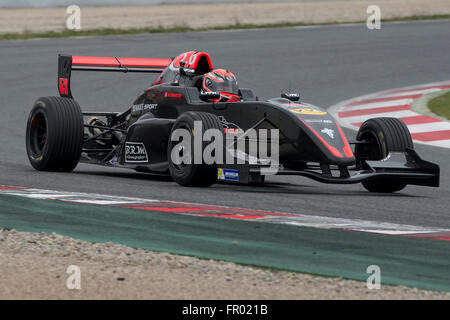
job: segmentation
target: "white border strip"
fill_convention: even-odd
[[[271,215],[267,210],[267,216],[263,218],[250,220],[253,221],[271,223],[286,224],[298,226],[311,227],[323,229],[336,229],[356,231],[389,235],[400,235],[423,234],[446,232],[450,232],[450,229],[445,229],[430,227],[425,227],[364,220],[327,217],[297,214],[290,213],[285,215]],[[150,202],[168,202],[174,203],[177,201],[169,201],[150,199],[135,198],[107,195],[57,191],[28,188],[22,189],[12,189],[0,190],[0,194],[12,195],[36,199],[50,200],[84,204],[90,204],[112,206],[124,204],[136,204],[143,205]],[[236,209],[244,209],[224,206],[214,206],[219,207],[231,210]],[[178,202],[184,204],[194,204],[192,203]],[[206,207],[211,205],[203,204]]]

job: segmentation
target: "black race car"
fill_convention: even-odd
[[[299,101],[299,94],[283,93],[281,97],[260,101],[250,89],[239,88],[233,83],[233,98],[223,101],[221,92],[212,90],[210,80],[219,82],[223,85],[233,82],[233,76],[225,72],[205,76],[214,71],[209,54],[202,52],[190,51],[171,59],[95,57],[60,55],[58,62],[58,86],[60,97],[42,97],[37,100],[28,118],[26,137],[26,147],[30,163],[36,170],[61,171],[72,171],[80,162],[112,167],[130,168],[140,172],[170,174],[177,183],[186,186],[208,186],[219,180],[242,183],[263,183],[265,176],[262,169],[268,167],[267,159],[250,156],[249,145],[254,140],[245,134],[254,129],[278,129],[278,150],[276,174],[304,176],[321,182],[340,184],[362,183],[367,190],[374,192],[392,192],[402,190],[407,184],[439,187],[439,166],[421,159],[414,150],[411,136],[405,124],[396,118],[376,118],[368,120],[360,127],[355,141],[349,143],[337,122],[324,109]],[[73,99],[70,86],[71,74],[73,70],[159,73],[156,79],[124,112],[82,112],[78,103]],[[216,129],[226,135],[224,149],[235,161],[223,164],[191,161],[175,162],[171,156],[173,152],[192,160],[194,156],[178,146],[171,134],[177,129],[184,129],[195,137],[194,122],[199,121],[205,130]],[[269,144],[271,138],[258,136],[257,143]],[[234,149],[238,141],[245,141],[243,150]],[[349,145],[354,143],[354,151]]]

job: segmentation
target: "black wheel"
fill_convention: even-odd
[[[370,143],[359,145],[357,144],[355,148],[355,155],[358,161],[371,160],[381,160],[387,157],[390,152],[405,152],[406,148],[413,149],[413,144],[410,132],[405,124],[400,120],[396,118],[373,118],[364,122],[358,131],[356,141],[366,141]],[[362,182],[362,184],[369,192],[378,192],[389,193],[399,191],[406,187],[405,183],[386,178],[378,178],[371,180]]]
[[[174,181],[183,186],[208,187],[217,181],[217,164],[206,164],[202,156],[202,162],[198,164],[194,164],[194,156],[193,152],[189,153],[185,150],[182,149],[174,151],[178,153],[181,158],[186,157],[190,159],[190,163],[175,164],[172,158],[172,150],[182,141],[172,141],[169,137],[168,148],[168,153],[169,171]],[[218,117],[212,114],[203,112],[185,112],[178,117],[172,128],[170,136],[171,138],[173,132],[178,129],[184,129],[189,132],[191,143],[191,151],[194,150],[194,138],[195,134],[194,129],[194,121],[201,121],[203,133],[209,129],[217,129],[223,136],[223,126]],[[202,154],[205,147],[209,142],[205,143],[202,143]]]
[[[26,137],[26,147],[29,160],[31,164],[36,170],[55,171],[62,171],[71,172],[76,166],[81,156],[84,134],[83,116],[80,107],[77,102],[69,98],[53,97],[42,97],[36,101],[30,113],[27,124]]]

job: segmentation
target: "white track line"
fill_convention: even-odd
[[[431,141],[426,144],[432,145],[438,147],[446,148],[450,148],[450,140],[446,139],[448,140]]]
[[[439,88],[431,88],[429,89],[421,89],[404,92],[400,92],[391,94],[383,94],[382,97],[396,97],[412,95],[419,94],[426,94],[438,91],[439,91],[443,90]]]
[[[430,132],[437,131],[450,130],[450,123],[448,122],[435,122],[431,123],[417,124],[412,125],[408,125],[408,128],[411,134],[412,133]]]
[[[390,112],[384,113],[372,114],[355,116],[342,118],[337,117],[341,123],[349,125],[353,128],[354,127],[353,123],[361,123],[371,118],[378,117],[393,117],[400,118],[404,117],[417,116],[418,114],[413,112],[409,110],[405,110],[403,111]]]
[[[111,205],[126,204],[158,201],[156,200],[137,198],[123,197],[103,195],[97,194],[93,194],[70,192],[36,189],[20,189],[18,190],[0,190],[0,193],[25,197],[34,199],[55,200],[80,203],[85,204]]]
[[[340,109],[341,112],[357,110],[363,110],[381,107],[390,107],[404,105],[409,105],[409,103],[414,100],[412,99],[400,99],[402,100],[397,100],[381,102],[377,102],[365,103],[347,107],[344,107],[341,111]]]

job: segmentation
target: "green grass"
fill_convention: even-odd
[[[442,117],[445,117],[446,119],[450,119],[450,91],[448,91],[448,92],[435,98],[431,99],[428,103],[428,107],[430,111]]]
[[[0,40],[22,40],[34,38],[59,38],[68,37],[91,36],[120,35],[134,34],[151,33],[166,33],[183,32],[200,31],[223,30],[267,28],[274,28],[289,27],[340,24],[365,23],[365,21],[351,21],[347,22],[308,23],[292,23],[286,22],[270,24],[245,24],[237,23],[226,26],[220,26],[201,28],[194,28],[182,26],[169,28],[142,28],[120,29],[110,28],[76,31],[70,30],[66,30],[58,32],[53,31],[49,32],[34,32],[12,33],[0,33]],[[414,16],[381,20],[382,22],[403,21],[428,20],[443,19],[450,19],[450,15],[430,15],[428,16]]]

